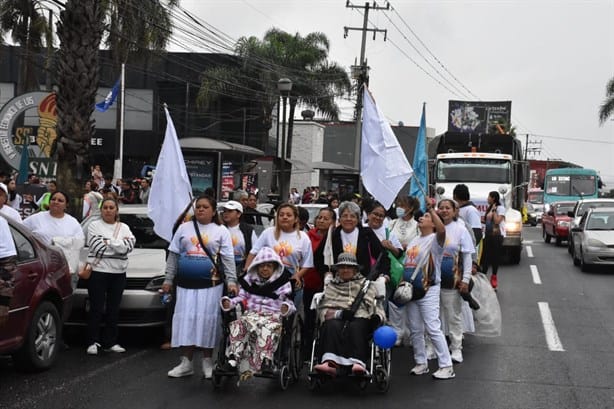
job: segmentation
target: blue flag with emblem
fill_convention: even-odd
[[[106,112],[113,104],[117,98],[119,92],[120,84],[120,80],[118,79],[113,87],[109,92],[103,101],[95,104],[96,110],[100,112]]]

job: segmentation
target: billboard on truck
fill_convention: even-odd
[[[511,101],[465,101],[449,100],[448,127],[448,132],[455,132],[481,134],[502,134],[510,132],[511,114]]]

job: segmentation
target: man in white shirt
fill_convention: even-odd
[[[19,212],[7,204],[8,202],[8,188],[4,183],[0,183],[0,214],[3,214],[13,220],[19,223],[23,223]]]
[[[475,206],[470,200],[470,195],[468,187],[462,183],[455,186],[453,193],[453,199],[459,204],[459,214],[462,219],[468,223],[472,230],[475,237],[476,244],[478,247],[483,235],[482,230],[481,217],[479,212]]]

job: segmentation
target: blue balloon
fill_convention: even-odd
[[[396,331],[392,327],[383,325],[376,329],[373,335],[373,339],[375,344],[379,347],[383,349],[388,349],[393,347],[396,341],[397,337]]]

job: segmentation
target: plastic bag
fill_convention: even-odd
[[[490,337],[500,336],[502,327],[500,306],[495,292],[488,280],[485,274],[479,273],[473,276],[474,284],[472,291],[472,296],[480,305],[480,309],[476,310],[472,310],[476,332],[472,333],[477,336]]]

